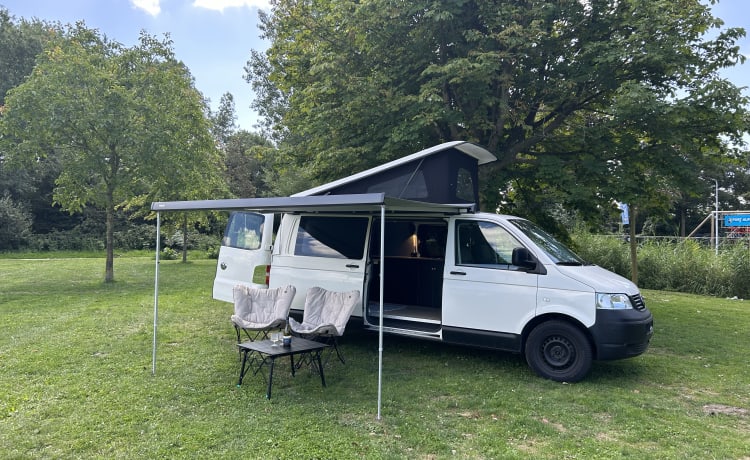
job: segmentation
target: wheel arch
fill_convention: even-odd
[[[532,330],[542,323],[554,320],[566,322],[580,330],[585,336],[591,347],[593,359],[597,359],[598,353],[596,343],[589,329],[578,320],[575,318],[564,314],[556,313],[547,313],[534,318],[525,325],[522,331],[521,336],[520,352],[524,355],[528,337]]]

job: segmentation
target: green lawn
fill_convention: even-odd
[[[560,384],[535,377],[519,356],[385,336],[382,420],[377,422],[377,336],[350,327],[341,343],[347,365],[331,360],[326,369],[327,388],[321,388],[319,377],[303,370],[293,378],[285,365],[277,367],[272,400],[265,400],[265,384],[260,376],[248,376],[240,389],[236,385],[239,363],[230,320],[232,306],[210,299],[215,261],[162,262],[157,375],[151,375],[154,260],[130,257],[115,260],[116,283],[103,285],[104,259],[0,260],[0,458],[494,458],[709,458],[750,459],[750,304],[746,302],[652,291],[643,293],[655,317],[656,331],[650,350],[640,358],[595,364],[590,377],[578,384]]]

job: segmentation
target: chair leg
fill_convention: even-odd
[[[234,326],[236,332],[237,340],[237,341],[238,346],[241,342],[241,334],[240,329],[235,323]],[[242,361],[243,356],[242,355],[242,350],[238,347],[240,361]],[[243,364],[243,369],[244,367],[244,362]],[[241,383],[241,378],[240,380],[240,385]]]
[[[332,346],[342,364],[346,364],[343,356],[338,346],[338,342],[336,337],[332,337]]]

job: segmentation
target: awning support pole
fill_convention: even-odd
[[[380,223],[381,227],[380,232],[380,268],[379,305],[380,312],[379,323],[379,345],[378,352],[379,356],[378,361],[378,385],[377,420],[381,420],[382,385],[383,341],[384,290],[384,266],[385,228],[385,206],[381,204],[381,216]]]
[[[152,365],[152,375],[155,375],[156,367],[156,357],[157,335],[158,305],[159,283],[160,244],[160,213],[157,211],[156,247],[155,268],[154,304],[154,313],[153,336]]]

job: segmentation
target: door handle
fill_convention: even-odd
[[[346,264],[346,267],[349,268],[359,268],[359,265],[355,264]]]
[[[466,272],[462,271],[450,271],[450,274],[453,275],[461,275],[465,276],[466,274]]]

